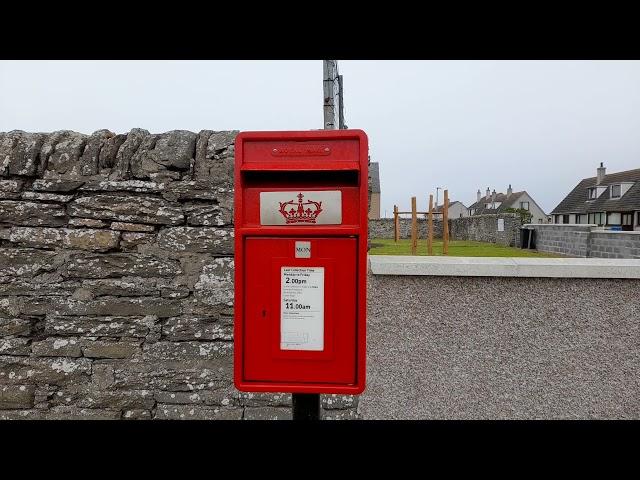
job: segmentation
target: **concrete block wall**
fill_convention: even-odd
[[[530,226],[536,230],[536,247],[539,251],[555,253],[577,257],[612,258],[626,258],[631,259],[640,258],[640,232],[605,231],[595,225],[557,224],[534,224]]]
[[[234,419],[291,418],[291,395],[239,393],[233,386],[233,172],[235,131],[174,131],[158,134],[135,128],[125,135],[102,130],[89,135],[68,131],[48,133],[0,132],[0,419]],[[357,399],[346,396],[323,396],[324,418],[356,418]]]
[[[589,238],[589,251],[588,256],[602,258],[617,258],[640,259],[640,232],[619,232],[591,231]]]
[[[589,234],[593,225],[573,225],[534,224],[526,226],[534,227],[536,234],[536,249],[543,252],[556,253],[576,257],[588,257]]]

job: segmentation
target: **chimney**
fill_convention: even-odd
[[[486,199],[488,200],[490,197],[490,191],[489,187],[487,187],[486,194]]]
[[[482,190],[478,189],[477,194],[477,201],[479,202],[481,199],[481,191]]]
[[[601,161],[600,166],[597,170],[597,185],[601,184],[606,174],[606,169],[603,165],[603,161],[602,163]]]
[[[495,189],[494,189],[491,196],[492,198],[492,203],[495,204],[491,207],[494,208],[495,208],[496,194],[496,193]]]
[[[507,196],[510,196],[512,193],[512,188],[510,183],[507,190]]]

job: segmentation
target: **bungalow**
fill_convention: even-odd
[[[640,230],[640,168],[606,175],[606,169],[601,162],[596,176],[583,179],[560,203],[552,212],[553,223],[560,224],[593,224],[611,229],[628,231]]]

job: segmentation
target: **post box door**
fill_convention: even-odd
[[[247,381],[339,383],[344,384],[355,383],[357,351],[356,338],[356,283],[357,241],[356,237],[340,238],[298,237],[288,238],[247,237],[245,241],[244,286],[244,377]]]

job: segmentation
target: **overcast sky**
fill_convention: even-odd
[[[475,201],[477,188],[504,192],[510,182],[515,190],[527,190],[545,211],[553,209],[581,178],[594,175],[599,162],[604,162],[609,172],[640,168],[640,61],[339,61],[339,70],[344,77],[346,122],[349,127],[362,129],[369,135],[371,160],[380,162],[382,214],[390,215],[394,204],[409,210],[411,195],[418,196],[418,210],[424,210],[436,186],[448,187],[451,198],[469,205]],[[104,128],[123,134],[136,126],[157,133],[173,130],[305,130],[322,128],[322,60],[301,61],[0,61],[0,131],[20,130],[46,132],[65,129],[88,133]]]

